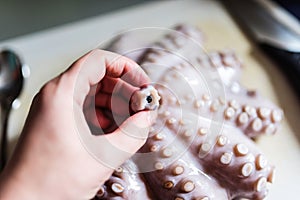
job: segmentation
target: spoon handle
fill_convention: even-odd
[[[0,156],[0,172],[3,170],[7,161],[7,132],[8,122],[8,118],[10,111],[10,105],[2,104],[1,103],[0,118]]]

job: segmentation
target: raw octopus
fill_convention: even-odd
[[[203,33],[193,26],[185,25],[179,25],[155,44],[150,44],[146,41],[136,43],[133,36],[129,34],[120,35],[107,49],[126,56],[139,63],[150,77],[154,84],[148,89],[147,94],[143,92],[132,100],[137,105],[135,111],[146,109],[156,109],[159,101],[157,121],[152,127],[145,145],[141,148],[137,154],[117,169],[101,188],[94,199],[128,199],[191,200],[261,199],[265,198],[268,192],[268,186],[274,181],[275,169],[253,141],[261,135],[270,135],[276,132],[283,117],[283,113],[281,109],[262,97],[255,91],[245,89],[239,82],[242,65],[233,51],[227,50],[206,53],[201,47],[203,43]],[[210,91],[213,86],[206,86],[216,79],[218,79],[222,86],[221,92],[214,94]],[[152,91],[154,94],[155,105],[145,105],[152,101]],[[215,74],[217,78],[211,79],[206,77]],[[150,95],[151,101],[144,101]]]

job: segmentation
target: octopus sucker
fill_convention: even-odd
[[[154,169],[157,170],[163,170],[164,168],[164,164],[158,161],[154,163]]]
[[[262,129],[263,125],[263,123],[261,119],[257,118],[255,118],[251,123],[250,128],[253,130],[251,131],[258,132]]]
[[[137,167],[130,159],[122,165],[123,166],[118,167],[109,179],[101,186],[96,195],[94,199],[97,200],[101,200],[122,199],[126,200],[131,199],[143,199],[148,200],[152,199],[152,196],[140,175],[135,173],[137,171]]]
[[[168,147],[163,149],[161,155],[162,153],[162,156],[167,158],[172,156],[173,154],[173,150],[170,148]]]
[[[125,188],[124,187],[122,184],[118,183],[114,183],[111,185],[111,189],[114,193],[119,194],[123,192]]]
[[[195,131],[192,130],[185,130],[182,135],[184,137],[182,138],[189,139],[193,136],[193,132]],[[183,123],[182,125],[184,125]]]
[[[171,129],[166,126],[162,130],[166,138],[162,140],[156,140],[154,135],[150,136],[147,142],[140,151],[140,153],[147,153],[148,144],[162,146],[161,151],[153,155],[154,162],[158,162],[157,159],[164,166],[163,169],[157,168],[149,172],[143,173],[145,180],[150,184],[156,198],[157,199],[174,199],[178,198],[191,199],[201,196],[216,197],[216,199],[228,199],[226,190],[219,185],[217,181],[206,176],[200,164],[195,160],[190,152],[186,151],[185,147],[180,138],[173,134]],[[161,156],[166,149],[173,149],[174,146],[176,150],[172,152],[171,158],[168,151],[168,156]],[[161,126],[160,121],[154,126]],[[153,162],[149,160],[150,163]]]
[[[263,130],[263,131],[266,135],[270,135],[275,133],[276,132],[276,128],[274,124],[269,124],[265,126]]]
[[[271,111],[271,109],[263,107],[260,107],[257,112],[258,112],[259,117],[263,118],[261,119],[266,119],[266,118],[270,117]]]
[[[122,173],[123,171],[123,167],[121,166],[119,167],[115,170],[117,174],[118,173]]]
[[[271,124],[275,126],[275,128],[278,128],[283,118],[283,113],[281,109],[277,107],[272,103],[268,101],[263,99],[261,96],[257,95],[253,97],[250,97],[247,103],[245,102],[248,100],[242,100],[243,109],[242,110],[248,114],[249,122],[250,122],[255,119],[257,119],[261,121],[264,127]],[[260,130],[255,134],[248,133],[246,129],[245,133],[247,136],[247,133],[249,137],[256,137],[265,133],[261,130]]]
[[[245,177],[246,177],[250,176],[253,171],[254,171],[254,167],[252,163],[250,162],[248,162],[244,164],[241,169],[241,175]]]
[[[269,107],[259,106],[252,106],[248,103],[238,103],[235,99],[233,102],[231,101],[224,111],[224,116],[225,120],[229,123],[233,123],[237,127],[242,130],[244,134],[251,138],[255,138],[263,134],[267,135],[274,134],[279,126],[279,124],[283,117],[283,113],[280,109],[276,108],[268,108],[270,107],[274,107],[274,105],[270,104]]]
[[[226,126],[224,130],[217,140],[216,144],[205,157],[199,158],[198,161],[208,171],[207,173],[213,176],[220,181],[222,185],[226,185],[230,191],[231,196],[237,198],[247,198],[251,199],[257,196],[264,197],[267,192],[267,187],[260,190],[255,190],[250,186],[255,184],[256,179],[263,177],[267,178],[273,170],[273,166],[268,163],[266,159],[253,142],[253,141],[245,136],[237,129]],[[205,144],[204,138],[199,137],[194,140],[194,143],[190,147],[196,158],[198,154],[196,145]],[[220,141],[220,137],[224,139],[223,137],[230,141],[229,143],[221,142],[222,145],[219,145]]]
[[[157,140],[163,140],[165,137],[165,135],[161,132],[157,133],[156,133],[154,138]]]
[[[184,181],[181,186],[181,190],[186,193],[193,191],[195,189],[195,185],[193,181],[189,180],[185,181]]]
[[[194,199],[196,200],[210,200],[210,198],[208,197],[200,197],[198,198]]]
[[[179,106],[183,109],[187,109],[191,112],[196,113],[197,111],[199,115],[211,118],[214,113],[223,112],[223,115],[225,122],[238,128],[246,135],[251,138],[255,138],[263,134],[270,134],[275,133],[283,117],[283,112],[270,102],[263,100],[262,96],[257,95],[249,97],[245,89],[240,89],[240,91],[235,94],[228,92],[228,100],[219,101],[224,97],[213,97],[203,88],[193,87],[197,81],[201,86],[202,84],[200,78],[196,76],[194,71],[190,69],[187,69],[181,72],[182,78],[174,80],[171,77],[170,82],[169,89],[177,92],[182,98],[177,99],[177,106]],[[194,83],[189,85],[193,86],[189,91],[188,89],[179,91],[175,86],[187,85],[185,76]],[[171,93],[164,88],[160,88],[163,92],[164,99],[173,98]],[[185,98],[190,92],[194,93],[194,100],[190,101]],[[166,76],[173,71],[171,67],[165,73]],[[173,106],[173,104],[171,103],[165,106]],[[177,85],[173,84],[174,82],[178,83]],[[224,88],[228,91],[228,89]]]
[[[244,111],[251,117],[255,116],[256,115],[256,111],[255,108],[249,105],[245,105],[243,108],[243,112]]]
[[[105,194],[105,188],[102,186],[101,186],[96,195],[97,198],[102,198]]]
[[[275,168],[252,140],[263,135],[272,135],[277,131],[284,116],[283,111],[271,102],[265,99],[255,90],[248,90],[239,83],[243,65],[236,54],[230,49],[205,53],[199,45],[204,45],[203,34],[199,29],[188,25],[178,25],[173,32],[168,33],[161,39],[153,43],[145,39],[135,39],[133,34],[123,35],[113,41],[108,49],[126,56],[137,62],[149,76],[153,84],[136,91],[131,98],[130,107],[133,113],[145,110],[158,110],[157,122],[151,127],[149,137],[138,153],[143,155],[133,158],[121,166],[122,170],[116,170],[111,177],[100,189],[97,195],[96,199],[148,199],[205,200],[216,199],[220,200],[237,199],[264,199],[268,192],[268,185],[274,182]],[[211,71],[215,71],[226,94],[214,95],[206,85],[207,80],[205,74]],[[214,115],[221,115],[222,129],[212,127]],[[143,174],[125,173],[128,165],[140,170]],[[156,92],[154,96],[149,97],[152,91]],[[135,190],[132,183],[140,188]],[[146,159],[147,153],[151,153],[150,157]],[[204,75],[204,79],[198,72]]]
[[[205,103],[203,101],[199,100],[195,100],[194,105],[195,108],[199,108],[204,107]]]
[[[168,119],[167,120],[167,124],[170,125],[175,125],[173,124],[177,123],[177,119],[173,117],[172,117]]]
[[[270,183],[274,183],[275,179],[275,168],[273,168],[273,169],[270,173],[267,178],[267,181]]]
[[[142,58],[140,63],[146,72],[150,75],[152,80],[155,81],[163,74],[164,70],[172,67],[181,65],[181,59],[192,54],[195,56],[196,52],[200,49],[202,51],[198,44],[203,44],[202,32],[195,27],[186,25],[181,25],[183,26],[175,27],[175,31],[171,32],[165,36],[162,40],[153,44],[146,52]],[[180,40],[180,45],[178,45]]]
[[[150,85],[145,86],[147,87],[141,88],[141,89],[134,92],[131,98],[130,102],[131,106],[130,106],[132,110],[134,113],[139,111],[146,110],[153,110],[157,109],[159,105],[160,97],[157,90],[152,86]]]
[[[236,110],[238,110],[240,108],[240,104],[235,100],[234,99],[229,101],[229,106],[235,109]]]
[[[255,185],[255,189],[257,192],[261,192],[265,190],[267,186],[267,181],[266,177],[261,177],[256,181]]]
[[[164,188],[169,189],[173,188],[174,184],[172,181],[166,181],[163,185]]]
[[[266,167],[268,163],[267,159],[264,157],[265,156],[261,154],[257,156],[256,159],[256,167],[258,170],[262,169]]]
[[[232,198],[245,198],[252,199],[258,197],[261,199],[267,194],[268,187],[258,191],[253,189],[257,179],[263,177],[267,178],[273,169],[272,165],[268,163],[263,155],[252,140],[242,133],[240,129],[239,129],[228,124],[223,126],[223,130],[221,131],[220,135],[215,138],[215,145],[212,144],[206,141],[206,137],[196,134],[192,142],[182,140],[180,141],[185,143],[203,168],[203,172],[213,177],[219,181],[221,185],[226,185],[226,187],[229,191]],[[201,116],[191,115],[187,115],[183,117],[188,121],[191,119],[198,119],[198,122],[193,125],[189,124],[185,126],[197,126],[199,130],[205,128],[209,130],[208,124],[210,124],[210,120]],[[169,128],[174,132],[181,127],[177,124]],[[177,114],[177,108],[168,108],[171,113]],[[260,168],[258,165],[264,166]]]
[[[230,107],[226,109],[224,114],[226,119],[231,119],[235,116],[235,112],[234,108]]]
[[[226,144],[228,141],[227,137],[223,135],[219,135],[217,142],[217,143],[219,146],[223,146],[226,145]]]
[[[200,127],[198,131],[199,135],[206,135],[208,133],[208,129],[206,128],[201,127],[201,129]]]
[[[217,110],[220,108],[220,104],[218,100],[214,100],[214,102],[213,100],[210,106],[210,110],[213,112],[219,111]]]
[[[230,163],[232,159],[233,154],[229,152],[226,152],[222,154],[220,158],[220,162],[225,165],[231,164]]]
[[[174,176],[175,175],[181,175],[184,171],[184,167],[179,165],[177,166],[175,166],[172,172]]]
[[[200,145],[199,154],[199,155],[203,153],[209,152],[209,151],[211,148],[211,144],[207,143],[203,143]]]
[[[207,101],[209,101],[211,98],[209,94],[206,93],[202,95],[202,100]]]
[[[152,152],[154,152],[158,151],[159,147],[160,146],[154,145],[153,144],[150,148],[151,153]]]
[[[249,121],[249,117],[247,113],[245,112],[243,112],[239,114],[237,120],[238,125],[242,126],[248,123]]]
[[[279,122],[283,119],[283,115],[281,110],[273,110],[271,114],[271,118],[273,123]]]
[[[235,144],[234,151],[237,157],[238,156],[243,156],[247,155],[248,151],[249,152],[248,148],[245,144],[241,143],[238,143],[236,146]]]

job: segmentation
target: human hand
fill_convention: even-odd
[[[133,90],[142,85],[149,83],[149,79],[137,64],[127,58],[108,52],[100,50],[94,50],[79,59],[65,72],[47,83],[34,98],[27,120],[12,158],[1,175],[0,184],[0,199],[91,199],[103,183],[110,177],[114,167],[120,165],[138,150],[145,142],[153,119],[149,111],[142,111],[129,117],[124,111],[122,103],[113,111],[110,105],[111,97],[110,91],[121,92],[125,99],[129,97],[127,90]],[[84,103],[98,83],[99,86],[96,93],[95,104],[102,109],[96,110],[98,123],[105,131],[115,125],[104,112],[110,111],[119,115],[128,117],[115,131],[109,134],[98,136],[92,135],[85,118],[83,111],[84,105],[90,103]],[[117,91],[112,87],[116,85],[120,86]],[[126,75],[125,81],[119,78]],[[87,120],[92,120],[96,121],[89,116]]]

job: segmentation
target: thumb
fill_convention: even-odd
[[[121,165],[127,160],[141,148],[147,139],[150,127],[156,117],[156,112],[150,111],[143,111],[133,115],[124,122],[122,124],[118,129],[111,133],[106,135],[98,136],[96,140],[93,140],[94,146],[97,144],[98,148],[100,147],[101,150],[102,151],[96,154],[99,161],[100,161],[105,165],[111,167],[115,169]]]
[[[150,126],[151,126],[152,117],[151,116],[151,112],[147,111],[143,111],[135,114],[122,123],[122,125],[116,130],[113,133],[106,135],[107,139],[115,146],[119,148],[119,149],[132,155],[133,154],[144,144],[148,136]]]

